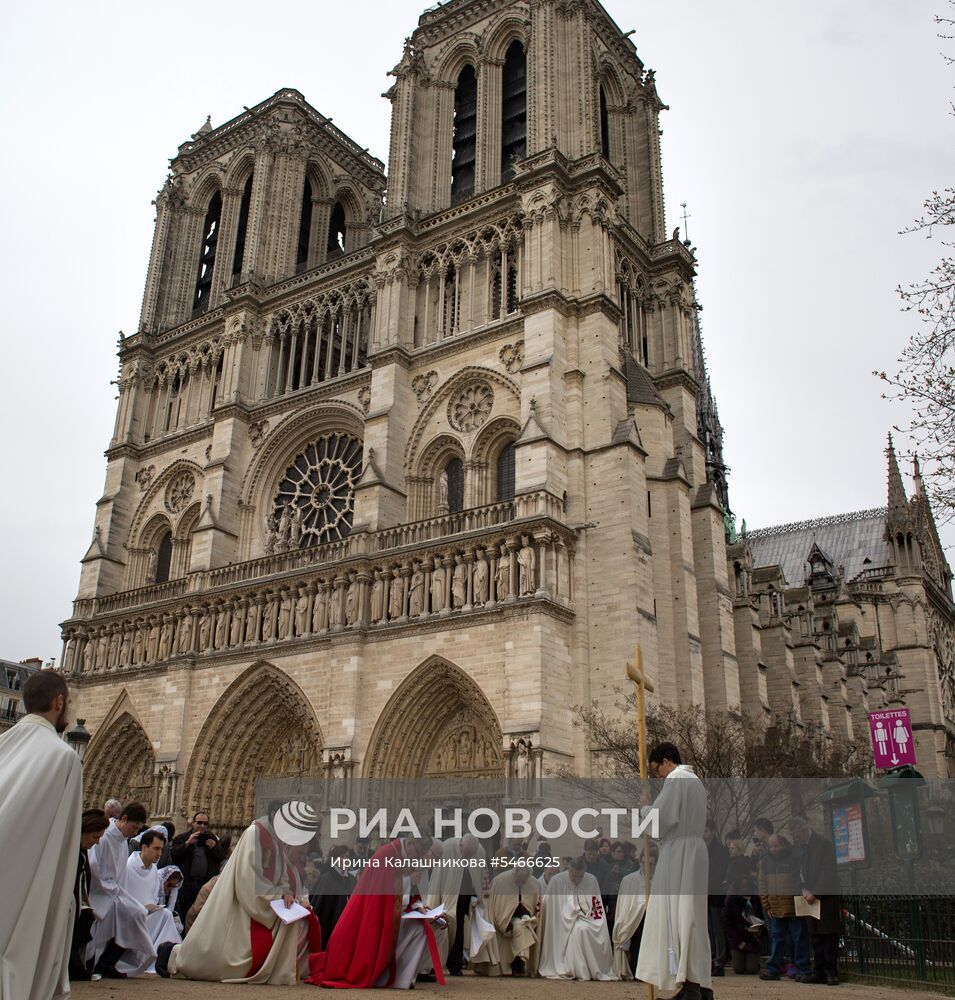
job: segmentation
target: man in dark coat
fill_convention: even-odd
[[[329,941],[332,933],[355,885],[355,879],[350,876],[342,866],[342,862],[350,856],[351,852],[347,846],[339,845],[331,849],[329,860],[311,891],[310,902],[320,922],[323,942]]]
[[[713,819],[709,816],[702,836],[707,846],[709,865],[708,926],[711,950],[713,975],[723,976],[727,955],[724,928],[724,910],[727,887],[727,871],[729,859],[729,852],[722,842]]]
[[[790,831],[801,852],[800,881],[803,898],[811,904],[818,900],[820,904],[820,915],[818,919],[810,917],[813,971],[810,977],[800,976],[798,981],[838,985],[837,961],[841,928],[841,904],[838,892],[838,872],[834,846],[830,841],[813,831],[805,817],[796,817],[788,823]]]
[[[218,838],[209,831],[209,815],[201,810],[194,815],[190,829],[185,833],[173,838],[170,851],[172,863],[181,869],[183,882],[179,892],[176,909],[184,923],[189,910],[203,885],[221,870],[222,855],[218,845]]]

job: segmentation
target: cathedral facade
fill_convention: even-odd
[[[919,750],[940,774],[951,764],[955,710],[932,644],[952,645],[951,579],[924,499],[904,500],[906,572],[893,539],[851,580],[838,552],[821,544],[823,575],[803,580],[808,551],[785,568],[760,533],[737,537],[730,521],[720,424],[703,363],[692,249],[665,230],[658,118],[665,107],[634,47],[595,0],[453,0],[424,14],[393,71],[389,172],[293,90],[283,90],[218,128],[208,122],[180,147],[159,198],[140,325],[119,343],[119,400],[106,477],[72,615],[63,625],[63,663],[92,739],[86,762],[87,797],[138,796],[160,817],[208,809],[222,829],[251,819],[255,778],[279,774],[372,778],[429,775],[489,777],[591,768],[591,749],[574,721],[575,704],[614,709],[638,643],[660,700],[858,734],[867,709],[906,697],[895,678],[918,671]]]

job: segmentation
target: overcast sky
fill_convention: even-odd
[[[884,400],[870,370],[891,366],[912,327],[900,312],[894,287],[925,275],[941,252],[939,243],[899,234],[931,191],[952,184],[953,124],[948,112],[955,72],[945,66],[932,17],[944,0],[636,0],[605,0],[606,8],[632,37],[670,110],[661,118],[668,233],[688,203],[690,237],[698,249],[705,349],[723,423],[733,509],[753,528],[885,504],[885,432],[905,414]],[[0,83],[6,139],[0,170],[0,280],[4,306],[5,411],[0,438],[3,540],[0,658],[60,656],[58,622],[68,617],[104,483],[106,449],[114,422],[117,330],[136,330],[154,218],[150,202],[165,178],[168,159],[210,113],[216,126],[288,85],[294,87],[355,140],[384,160],[388,153],[389,105],[380,95],[422,8],[417,0],[369,0],[348,4],[230,1],[112,4],[55,2],[17,7],[0,36]]]

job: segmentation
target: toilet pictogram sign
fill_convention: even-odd
[[[881,769],[916,763],[915,745],[908,708],[872,712],[868,714],[871,741],[875,766]]]

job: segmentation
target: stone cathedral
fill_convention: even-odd
[[[85,763],[88,801],[137,796],[160,818],[209,809],[216,828],[240,827],[252,818],[255,779],[280,774],[344,779],[418,776],[497,777],[595,766],[572,706],[593,703],[614,711],[637,643],[663,702],[792,723],[849,738],[865,732],[865,710],[903,701],[913,707],[922,772],[952,773],[955,736],[951,578],[920,483],[909,500],[892,452],[887,508],[737,536],[730,517],[721,429],[704,365],[691,248],[665,231],[659,117],[665,106],[633,45],[595,0],[452,0],[423,14],[392,73],[389,171],[293,90],[282,90],[218,128],[208,121],[179,149],[159,196],[139,330],[119,343],[119,400],[106,477],[72,615],[63,625],[63,665],[93,739]]]

